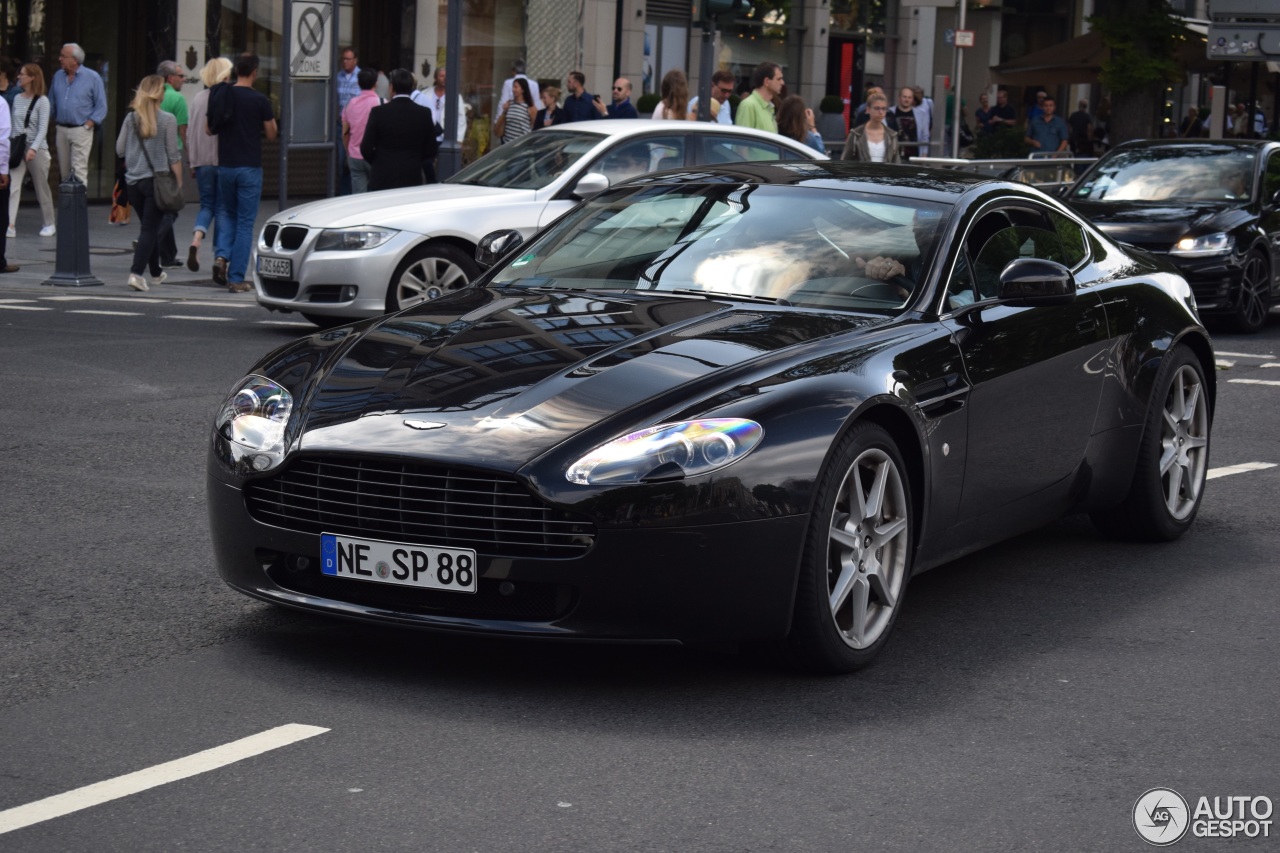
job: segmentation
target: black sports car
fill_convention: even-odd
[[[631,181],[581,204],[528,244],[513,248],[475,284],[405,311],[306,337],[265,356],[232,391],[213,425],[207,488],[219,572],[237,591],[284,606],[444,631],[645,641],[775,641],[811,670],[848,671],[870,662],[889,636],[913,574],[1072,512],[1089,512],[1107,532],[1148,539],[1173,539],[1193,523],[1205,483],[1214,395],[1213,351],[1185,281],[1161,260],[1128,253],[1045,195],[1027,186],[926,169],[831,163],[774,163],[663,173]],[[499,231],[480,246],[489,262],[520,235]]]
[[[1065,201],[1111,238],[1169,258],[1188,279],[1203,315],[1224,315],[1240,331],[1254,333],[1263,327],[1270,307],[1280,301],[1280,144],[1274,142],[1190,139],[1130,142],[1110,150],[1065,191]]]

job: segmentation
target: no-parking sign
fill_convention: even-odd
[[[289,67],[290,76],[297,78],[327,78],[331,76],[331,42],[334,32],[332,2],[292,2],[289,27],[292,37],[292,54]]]

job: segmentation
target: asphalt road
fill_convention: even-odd
[[[279,611],[231,592],[214,575],[205,520],[204,460],[210,417],[228,389],[260,354],[310,327],[279,324],[247,301],[202,300],[195,289],[145,302],[112,289],[66,301],[39,289],[0,291],[0,696],[0,851],[318,850],[522,851],[1146,850],[1131,824],[1134,803],[1146,790],[1166,785],[1187,797],[1280,796],[1277,519],[1280,467],[1246,470],[1211,480],[1196,527],[1175,545],[1145,546],[1108,542],[1083,519],[1067,520],[915,578],[892,643],[874,667],[850,678],[801,678],[761,658],[715,651],[463,640],[357,625]],[[1260,336],[1217,336],[1222,365],[1212,467],[1280,463],[1280,314]],[[1176,850],[1280,850],[1280,840],[1187,838]],[[254,737],[244,752],[193,776],[189,756]],[[55,796],[69,792],[80,806],[98,795],[108,801],[60,815]],[[27,805],[27,827],[3,831]]]

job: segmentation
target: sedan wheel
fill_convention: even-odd
[[[413,250],[400,265],[390,283],[387,300],[387,311],[397,311],[443,295],[447,292],[463,288],[479,273],[479,267],[462,250],[450,245],[429,243]]]
[[[899,612],[911,565],[913,511],[904,465],[891,436],[880,426],[865,423],[857,425],[844,441],[837,460],[823,478],[798,588],[795,618],[790,645],[796,660],[807,668],[828,672],[848,672],[867,665],[881,649]]]
[[[1270,307],[1270,278],[1266,261],[1258,252],[1251,252],[1245,260],[1241,281],[1240,301],[1234,319],[1237,330],[1246,333],[1255,333],[1262,329],[1266,321]]]
[[[1157,541],[1171,540],[1181,535],[1190,525],[1198,510],[1207,476],[1211,422],[1208,395],[1201,364],[1190,351],[1180,346],[1168,355],[1143,436],[1130,493],[1118,508],[1095,512],[1090,516],[1103,531],[1121,538]]]

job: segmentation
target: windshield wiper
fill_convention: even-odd
[[[681,295],[689,295],[698,296],[708,299],[722,298],[734,300],[790,306],[790,302],[784,298],[776,298],[754,294],[739,294],[688,288],[678,288],[676,289],[655,291],[659,293],[671,293]]]

